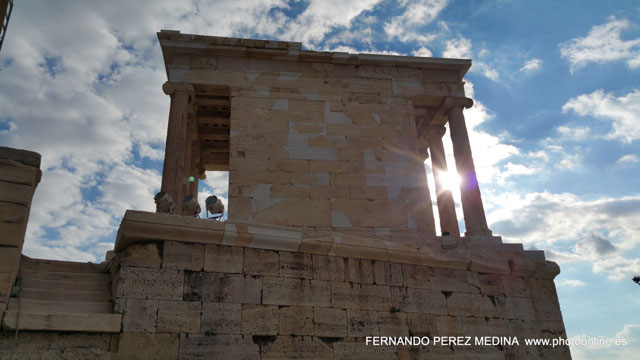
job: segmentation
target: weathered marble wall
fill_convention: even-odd
[[[198,358],[261,359],[284,358],[308,359],[399,358],[407,359],[438,358],[518,359],[569,358],[567,347],[485,346],[374,346],[365,344],[365,336],[515,336],[523,343],[525,338],[557,338],[565,335],[553,279],[495,274],[431,266],[230,246],[161,241],[134,243],[118,255],[113,265],[115,310],[124,314],[117,355],[123,359],[194,359]]]

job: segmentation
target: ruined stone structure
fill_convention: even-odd
[[[119,229],[113,253],[100,265],[25,259],[2,322],[0,357],[36,353],[62,359],[60,354],[103,359],[358,359],[570,359],[568,347],[524,346],[524,339],[566,337],[553,280],[560,270],[555,263],[545,260],[543,251],[524,251],[521,244],[506,244],[488,229],[476,177],[463,110],[473,105],[465,96],[462,79],[472,62],[463,60],[305,51],[296,43],[186,35],[171,30],[158,33],[169,79],[162,88],[171,100],[162,187],[177,203],[173,215],[127,210]],[[180,201],[187,195],[198,196],[198,179],[203,179],[207,170],[229,171],[228,214],[225,222],[181,216]],[[421,337],[480,336],[517,337],[521,345],[473,345],[374,346],[365,342],[367,336]],[[442,142],[447,122],[454,147],[455,165],[462,179],[461,196],[466,232],[459,231],[452,194],[440,180],[447,167]],[[437,234],[423,161],[431,155],[441,232]],[[16,260],[1,271],[18,273]],[[65,297],[55,290],[77,290]],[[16,341],[12,331],[21,329]]]

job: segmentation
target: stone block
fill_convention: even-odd
[[[164,332],[173,333],[200,333],[200,323],[201,303],[197,301],[159,301],[158,305],[157,326],[157,332],[164,333]]]
[[[331,225],[331,202],[327,199],[305,199],[301,198],[296,199],[284,200],[268,208],[253,214],[254,221],[268,224],[284,226],[315,226],[319,227]]]
[[[402,268],[401,264],[385,262],[381,261],[374,261],[374,268],[375,284],[382,285],[403,286],[403,275]]]
[[[315,336],[322,337],[345,337],[348,335],[347,326],[347,314],[346,310],[333,308],[326,308],[316,307],[313,312]]]
[[[349,258],[347,260],[347,271],[346,273],[347,277],[345,281],[358,283],[369,284],[373,284],[375,281],[373,261],[372,260]]]
[[[528,285],[523,278],[514,276],[504,276],[503,279],[504,294],[507,296],[528,297],[532,297],[529,291]]]
[[[284,277],[303,278],[312,279],[313,271],[312,255],[308,254],[281,251],[279,254],[280,264],[279,274]]]
[[[122,314],[122,331],[127,332],[156,332],[156,325],[158,309],[158,300],[121,299],[115,301],[114,306],[115,313],[119,313]]]
[[[201,328],[201,332],[207,334],[241,334],[242,305],[240,304],[209,302],[202,302]]]
[[[391,200],[371,200],[335,199],[332,203],[331,211],[343,213],[349,220],[353,227],[377,227],[406,228],[408,224],[406,208],[403,201]],[[353,174],[336,174],[339,175],[355,175]],[[342,185],[337,182],[336,185]],[[363,184],[354,184],[357,185],[365,185]]]
[[[295,172],[305,172],[309,170],[309,165],[308,160],[300,160],[278,159],[270,159],[269,162],[268,167],[270,171]]]
[[[333,199],[337,198],[342,199],[348,199],[349,197],[348,187],[344,186],[334,185],[325,186],[319,185],[312,185],[310,191],[310,197],[312,198]]]
[[[118,345],[118,356],[120,359],[143,360],[174,360],[179,358],[180,334],[174,334],[140,333],[129,332],[120,334]]]
[[[329,282],[316,280],[285,278],[265,277],[263,279],[262,304],[286,305],[315,306],[327,307],[331,306],[331,294]]]
[[[275,276],[279,276],[280,260],[278,252],[270,250],[257,249],[251,248],[244,248],[244,273],[250,275]]]
[[[13,277],[11,273],[0,273],[0,301],[7,301],[11,293],[11,291],[13,284],[12,279],[13,281]]]
[[[140,243],[135,243],[130,245],[118,254],[120,260],[120,264],[124,266],[159,268],[161,267],[162,260],[157,242],[142,242]]]
[[[331,302],[333,307],[357,309],[382,310],[387,310],[392,307],[391,294],[389,286],[361,284],[357,284],[341,282],[331,282]]]
[[[370,360],[377,360],[396,359],[397,355],[398,347],[390,346],[378,346],[366,345],[364,339],[360,339],[348,338],[333,344],[334,352],[334,359],[337,360],[365,359]]]
[[[27,219],[28,215],[28,211],[26,206],[24,205],[5,202],[0,201],[0,222],[21,223],[25,223]]]
[[[195,271],[201,271],[203,267],[205,252],[203,244],[197,244],[172,241],[165,241],[163,251],[163,268],[172,269],[181,269]]]
[[[279,308],[279,335],[314,335],[314,313],[313,308],[309,307],[289,306],[283,306]]]
[[[270,189],[270,196],[273,198],[308,198],[310,195],[310,189],[309,185],[273,185]]]
[[[413,312],[440,315],[446,315],[447,313],[445,303],[445,295],[440,291],[421,289],[395,287],[391,287],[391,293],[393,301],[393,306],[404,312]]]
[[[487,295],[493,295],[497,296],[500,295],[504,295],[503,276],[499,274],[478,274],[480,289],[481,293]]]
[[[19,149],[8,147],[0,146],[0,159],[10,159],[19,163],[29,166],[39,168],[41,163],[41,156],[39,153],[27,150]]]
[[[0,273],[12,273],[17,270],[21,254],[19,247],[0,246]]]
[[[260,347],[253,341],[251,336],[235,335],[220,335],[180,334],[180,341],[179,358],[182,360],[214,359],[227,360],[260,360]]]
[[[13,160],[0,158],[0,181],[3,181],[20,184],[31,186],[35,186],[39,183],[41,175],[40,168],[29,166]]]
[[[406,315],[407,317],[408,329],[410,336],[444,336],[447,334],[439,334],[437,326],[437,316],[429,314],[407,313]]]
[[[495,299],[498,313],[501,318],[524,320],[533,320],[535,317],[535,312],[532,300],[528,298],[510,297],[496,296]]]
[[[383,199],[389,199],[389,194],[388,187],[384,186],[349,186],[349,193],[351,199],[364,199],[368,200]]]
[[[266,343],[261,346],[261,359],[286,359],[290,358],[301,359],[322,359],[333,360],[333,351],[331,346],[318,338],[305,336],[278,336],[275,341]]]
[[[118,273],[116,291],[116,299],[148,299],[171,300],[182,300],[183,296],[184,273],[180,270],[140,268],[123,266]]]
[[[242,334],[259,335],[277,335],[279,331],[279,308],[275,305],[264,305],[244,304],[242,307]]]
[[[410,264],[402,264],[402,273],[404,285],[406,287],[427,289],[431,289],[431,281],[434,277],[433,267],[422,266]]]
[[[550,322],[548,321],[562,322],[562,317],[559,305],[557,299],[550,300],[544,299],[534,299],[533,303],[535,311],[535,318],[540,321]]]
[[[204,301],[236,303],[255,304],[260,304],[262,285],[262,280],[254,277],[241,274],[234,274],[212,273],[197,272],[185,274],[184,300],[195,301]]]
[[[399,312],[385,311],[378,311],[378,322],[380,334],[382,336],[409,336],[409,331],[407,318],[407,314]]]
[[[240,247],[213,245],[205,245],[204,267],[204,271],[209,272],[232,273],[243,273],[243,255],[244,249]]]
[[[22,223],[12,223],[0,222],[0,234],[4,235],[0,239],[0,246],[21,247],[24,241],[25,232],[26,228],[26,224]]]
[[[337,161],[315,160],[309,160],[309,171],[314,172],[344,173],[347,172],[347,161]],[[345,190],[349,190],[346,188],[345,186]]]
[[[462,317],[462,326],[465,336],[480,337],[489,336],[489,331],[487,325],[487,321],[485,318],[473,317]]]
[[[341,257],[318,255],[313,255],[313,278],[317,280],[344,281],[345,275],[345,259]]]

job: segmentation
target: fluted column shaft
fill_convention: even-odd
[[[491,236],[492,234],[488,228],[476,174],[467,130],[463,112],[463,107],[470,107],[472,103],[471,99],[466,99],[455,99],[448,111],[449,124],[457,170],[461,180],[460,188],[461,192],[461,199],[466,229],[466,236],[473,235]]]
[[[447,177],[448,169],[445,156],[442,138],[446,131],[445,126],[432,126],[429,130],[428,134],[430,154],[435,181],[438,209],[441,231],[443,234],[447,232],[451,235],[459,236],[460,234],[455,210],[455,206],[451,191],[448,186],[444,183]]]
[[[191,104],[194,98],[194,90],[192,84],[184,83],[166,82],[163,86],[163,90],[166,94],[171,96],[171,100],[165,154],[161,191],[168,193],[173,199],[176,205],[174,213],[181,214],[181,203],[184,196],[189,193],[188,184],[189,168],[190,164],[186,163],[186,156],[190,151],[191,143],[187,140],[188,124],[188,115]]]

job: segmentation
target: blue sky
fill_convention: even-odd
[[[526,248],[544,249],[548,257],[559,263],[562,270],[556,281],[568,336],[624,337],[632,343],[625,347],[572,347],[573,357],[591,359],[629,358],[640,352],[640,288],[629,279],[640,270],[640,7],[636,1],[453,1],[441,0],[395,1],[384,0],[324,1],[120,1],[100,2],[69,1],[61,2],[17,1],[0,56],[0,144],[38,151],[43,155],[43,178],[35,197],[24,251],[29,256],[99,262],[113,244],[117,227],[125,209],[153,210],[152,196],[159,187],[169,101],[160,88],[166,77],[155,31],[174,28],[185,33],[300,41],[305,49],[470,58],[474,64],[465,79],[467,95],[474,98],[475,106],[465,112],[490,228],[506,242],[522,242]],[[202,195],[224,191],[226,178],[221,174],[210,174]],[[450,141],[444,147],[451,153]]]

